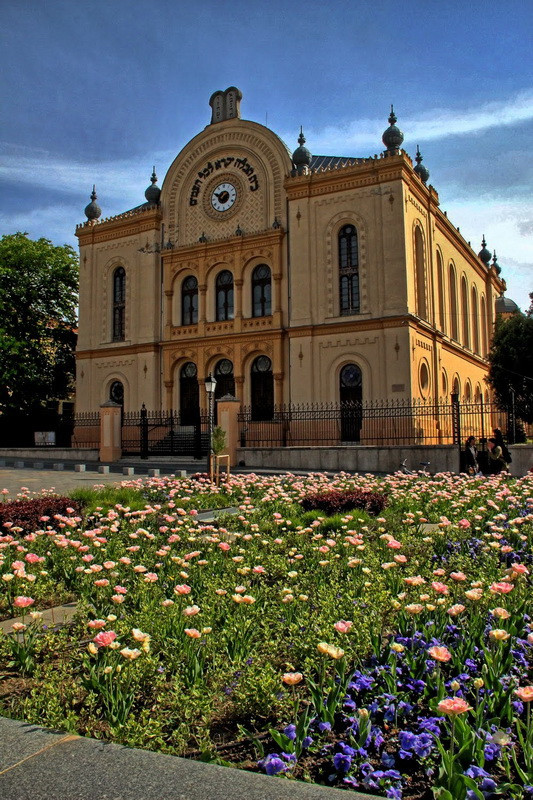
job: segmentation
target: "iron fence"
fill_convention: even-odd
[[[176,411],[149,411],[144,407],[139,411],[124,413],[122,419],[122,452],[127,455],[140,455],[143,459],[152,456],[187,456],[200,459],[207,454],[209,442],[209,419],[206,411],[199,410],[193,414]]]
[[[70,446],[74,448],[87,449],[98,449],[100,446],[100,416],[99,412],[80,412],[74,414],[72,418],[72,429],[71,433]]]
[[[240,443],[242,447],[267,447],[357,445],[399,446],[412,445],[458,445],[471,434],[482,442],[492,435],[493,428],[498,427],[507,435],[510,442],[515,442],[514,430],[515,424],[506,410],[497,409],[495,403],[480,401],[461,402],[454,394],[451,399],[432,402],[417,399],[400,399],[393,401],[371,401],[358,403],[294,404],[275,406],[270,420],[255,420],[252,407],[244,407],[239,415]]]

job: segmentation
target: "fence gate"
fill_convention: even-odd
[[[174,456],[184,456],[199,459],[207,455],[209,439],[208,416],[206,412],[201,410],[192,418],[189,410],[185,425],[180,416],[180,412],[173,411],[153,412],[147,410],[144,405],[139,412],[124,412],[122,420],[122,450],[124,455],[138,455],[142,458]]]

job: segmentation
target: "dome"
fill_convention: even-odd
[[[383,144],[387,147],[387,151],[391,154],[398,154],[400,146],[401,146],[404,140],[404,133],[395,125],[397,118],[393,111],[393,107],[391,104],[391,112],[388,119],[390,125],[383,134],[382,139]]]
[[[421,163],[423,159],[417,144],[416,165],[414,168],[414,172],[418,175],[424,184],[426,184],[429,178],[430,174],[428,169]]]
[[[500,266],[497,261],[496,251],[494,251],[492,261],[492,268],[496,271],[497,275],[500,275],[502,270]]]
[[[95,185],[93,185],[93,190],[90,197],[91,201],[85,208],[84,212],[90,222],[98,219],[101,214],[101,209],[96,202],[97,196],[95,190]]]
[[[297,174],[300,175],[306,173],[308,170],[311,162],[312,156],[309,150],[304,146],[305,140],[303,133],[303,129],[301,129],[298,139],[299,146],[293,153],[292,158],[294,169],[292,173],[293,175]]]
[[[511,299],[502,295],[495,301],[495,310],[497,314],[512,314],[520,311],[518,305]]]
[[[158,204],[160,199],[161,189],[157,185],[157,177],[155,171],[155,167],[154,165],[151,180],[151,185],[146,188],[145,193],[145,197],[148,203],[153,204]]]
[[[491,259],[491,255],[490,251],[486,248],[486,240],[483,234],[482,243],[482,248],[478,254],[478,256],[484,264],[488,267]]]

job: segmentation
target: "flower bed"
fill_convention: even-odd
[[[0,540],[0,562],[5,608],[26,618],[0,641],[0,663],[10,685],[0,700],[0,713],[129,744],[315,782],[410,800],[530,797],[533,783],[530,668],[532,648],[530,575],[532,562],[533,479],[479,479],[447,475],[424,478],[396,475],[385,478],[342,476],[279,477],[235,476],[216,490],[205,478],[132,482],[145,497],[146,507],[136,510],[120,504],[94,511],[88,518],[67,509],[35,527],[6,526]],[[43,632],[39,614],[48,586],[76,595],[79,611],[73,624]],[[388,502],[335,514],[307,509],[310,495],[325,495],[338,504],[345,494],[383,498]],[[208,525],[198,521],[197,508],[238,506],[239,512]]]

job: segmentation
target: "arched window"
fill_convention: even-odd
[[[439,251],[437,251],[437,283],[438,299],[439,321],[439,327],[441,331],[445,333],[447,332],[445,315],[444,281],[443,264],[441,255]]]
[[[424,246],[422,234],[418,225],[415,229],[415,261],[416,283],[416,306],[418,316],[424,319],[427,319],[426,294],[426,282],[424,258]]]
[[[258,317],[269,316],[271,313],[271,271],[269,267],[263,263],[254,268],[252,275],[252,317]]]
[[[362,424],[362,373],[360,367],[352,362],[342,367],[339,378],[339,392],[341,408],[341,441],[360,441],[360,435]]]
[[[478,296],[476,287],[473,285],[471,293],[471,311],[472,327],[473,349],[476,354],[480,354],[479,329],[479,317]]]
[[[484,295],[482,295],[480,304],[481,308],[480,316],[481,338],[481,343],[482,349],[481,356],[486,357],[488,352],[487,325],[487,320],[486,301]]]
[[[251,370],[251,414],[252,420],[258,421],[263,420],[272,420],[274,412],[274,386],[271,360],[267,356],[261,355],[254,360]]]
[[[464,347],[470,348],[470,332],[469,319],[468,296],[467,282],[465,277],[463,276],[461,280],[461,294],[462,316],[462,339]]]
[[[456,276],[454,266],[450,263],[449,272],[449,297],[450,319],[450,334],[453,339],[458,340],[458,319],[457,296],[457,291]]]
[[[181,301],[182,310],[181,321],[181,325],[190,325],[198,323],[198,282],[195,276],[189,276],[182,282]]]
[[[113,314],[112,337],[113,341],[125,341],[125,310],[126,288],[126,274],[123,267],[118,267],[113,274]]]
[[[360,309],[359,277],[358,266],[358,244],[357,229],[352,225],[345,225],[340,230],[338,236],[339,285],[340,315],[347,315],[359,313]]]
[[[124,405],[124,387],[121,381],[113,381],[110,386],[109,391],[109,399],[113,402],[118,404],[122,406]]]
[[[180,392],[180,425],[194,425],[199,423],[200,419],[199,394],[199,386],[197,376],[197,368],[195,363],[188,361],[181,367],[179,384]]]
[[[234,315],[234,297],[233,276],[230,271],[224,270],[217,275],[216,282],[216,320],[221,321],[233,319]]]

